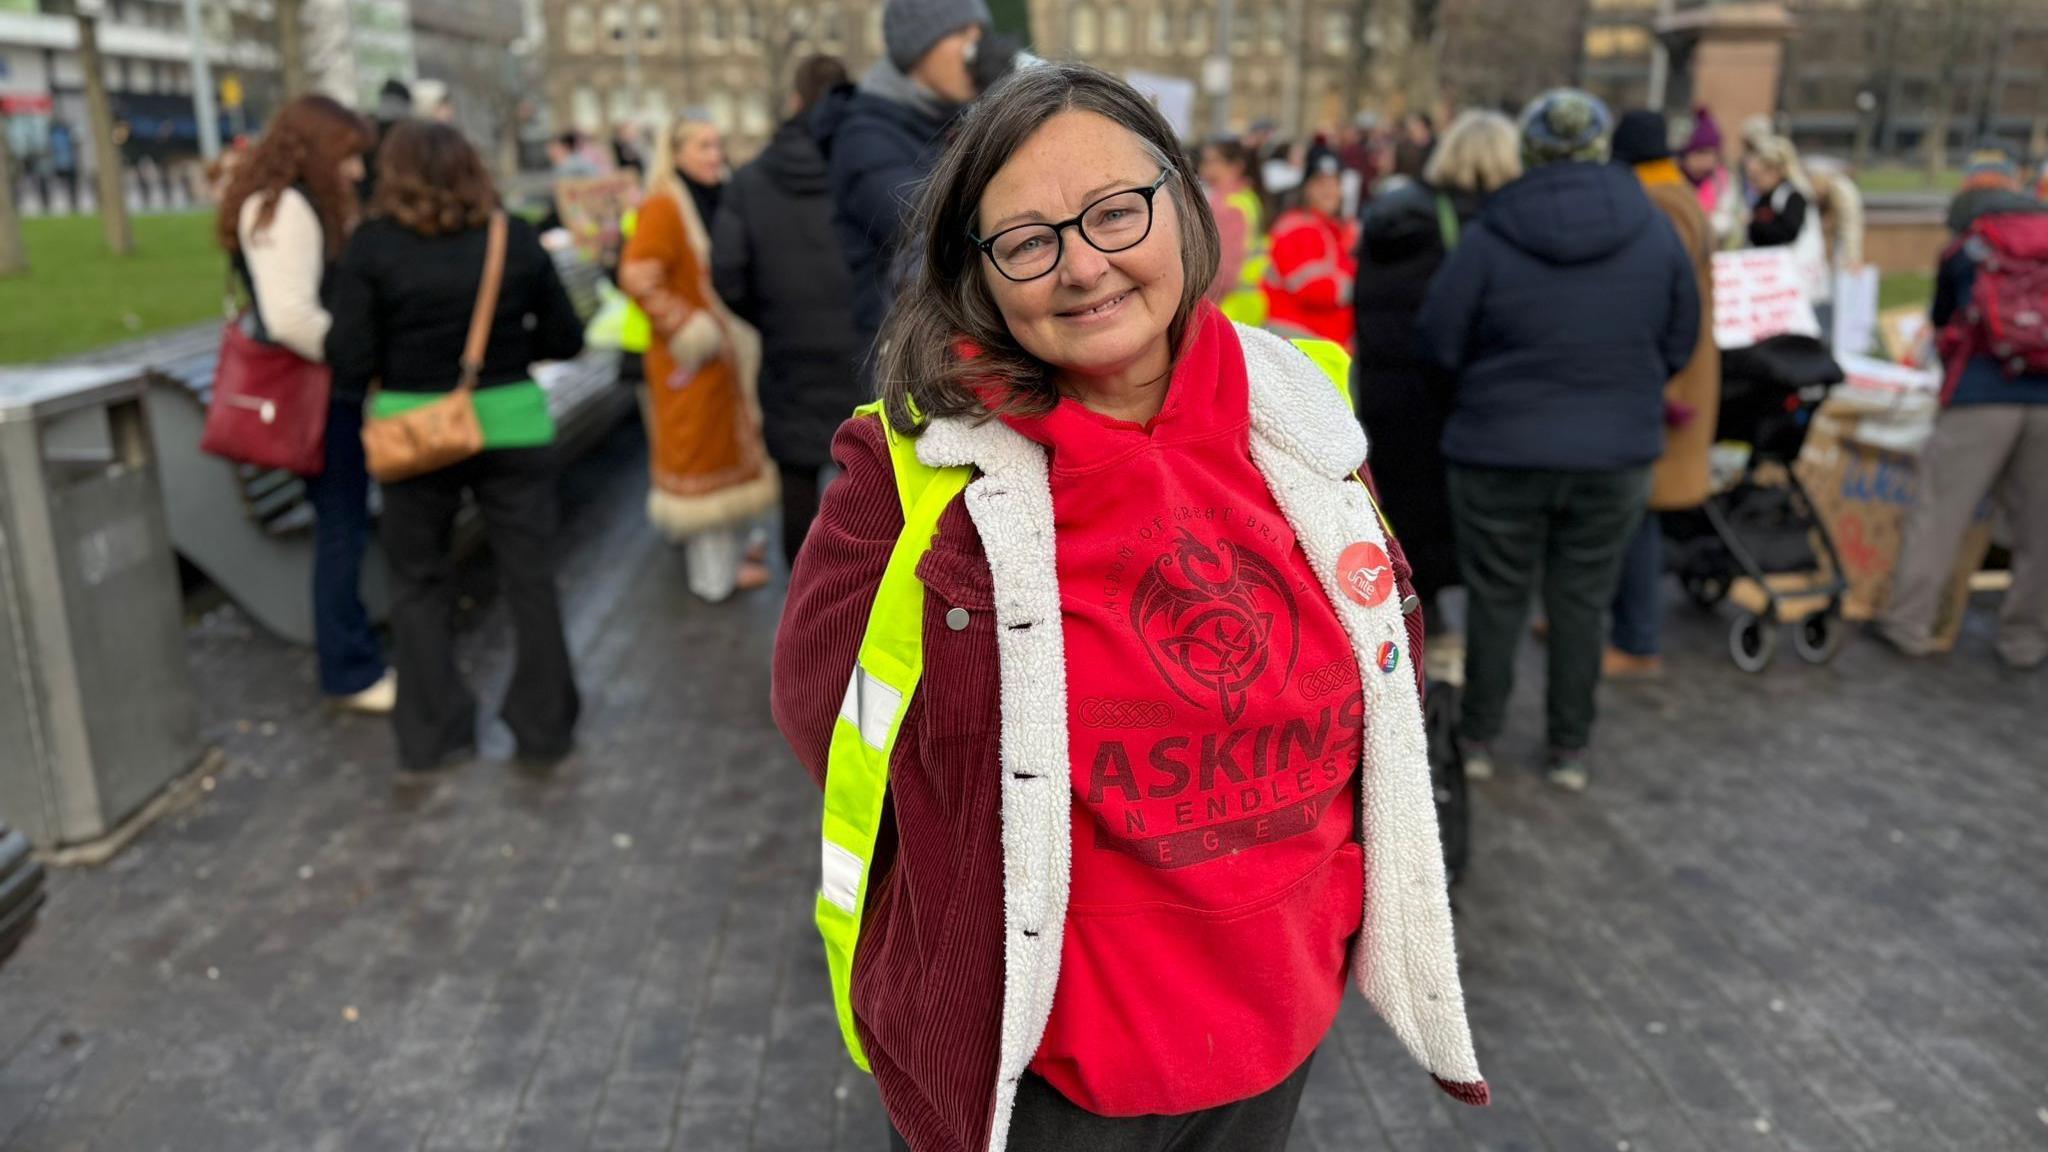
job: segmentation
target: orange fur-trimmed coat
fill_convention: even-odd
[[[779,498],[778,480],[764,447],[756,386],[761,356],[759,335],[720,302],[710,282],[709,233],[686,192],[670,183],[655,187],[640,207],[636,227],[621,259],[620,284],[649,317],[654,338],[646,356],[647,393],[644,411],[650,443],[649,519],[672,540],[745,521],[773,506]]]

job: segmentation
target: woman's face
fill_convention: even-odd
[[[1217,148],[1204,147],[1201,152],[1200,168],[1199,173],[1204,184],[1222,194],[1229,194],[1239,190],[1241,170],[1227,160]]]
[[[1775,189],[1783,178],[1783,174],[1768,162],[1753,153],[1744,160],[1745,175],[1751,186],[1760,191],[1767,192]]]
[[[1341,211],[1343,199],[1341,177],[1334,173],[1316,173],[1307,178],[1303,186],[1303,200],[1306,206],[1312,210],[1327,216],[1335,216]]]
[[[366,170],[363,156],[359,153],[351,153],[341,159],[338,171],[344,185],[354,185],[359,183],[365,178]]]
[[[1699,149],[1684,154],[1681,159],[1682,168],[1694,181],[1703,181],[1711,177],[1720,163],[1719,153],[1712,149]]]
[[[674,141],[675,163],[677,170],[694,182],[704,185],[720,184],[723,176],[724,160],[721,136],[717,129],[708,125],[690,125],[677,129]]]
[[[1113,378],[1157,362],[1161,373],[1170,359],[1167,333],[1181,302],[1185,280],[1174,186],[1169,180],[1154,196],[1151,226],[1143,241],[1121,252],[1104,254],[1069,227],[1062,234],[1063,253],[1052,271],[1022,284],[1005,278],[988,258],[976,253],[984,279],[1013,337],[1025,351],[1066,377]],[[1018,148],[985,189],[976,219],[977,235],[986,237],[1022,223],[1052,223],[1070,219],[1104,196],[1152,185],[1161,169],[1136,135],[1097,113],[1067,110],[1045,123]]]

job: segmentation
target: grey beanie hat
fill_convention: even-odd
[[[900,72],[908,73],[939,40],[966,27],[992,24],[992,17],[985,0],[887,0],[883,14],[883,29],[889,60]]]
[[[1525,166],[1531,168],[1546,164],[1575,161],[1601,163],[1608,159],[1612,117],[1604,103],[1589,93],[1573,89],[1559,88],[1545,92],[1527,105],[1521,115],[1522,152]]]

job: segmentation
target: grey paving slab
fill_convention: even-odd
[[[502,763],[506,733],[486,732],[485,759],[424,793],[392,788],[388,731],[320,708],[309,654],[272,643],[229,607],[194,616],[187,634],[209,735],[228,756],[212,787],[103,869],[57,875],[46,922],[0,978],[0,1150],[7,1152],[679,1152],[881,1152],[887,1127],[872,1083],[843,1060],[811,919],[815,790],[773,733],[766,702],[775,592],[708,608],[685,594],[680,557],[642,527],[643,445],[628,431],[565,478],[564,609],[588,702],[580,752],[549,779],[525,778]],[[1499,779],[1475,787],[1476,864],[1457,901],[1469,1010],[1499,1104],[1473,1112],[1439,1093],[1363,1005],[1348,1004],[1314,1068],[1289,1152],[1721,1152],[2048,1151],[2048,768],[2040,753],[2048,678],[2008,675],[1989,660],[1989,614],[1973,613],[1957,655],[1916,666],[1856,643],[1825,669],[1788,663],[1751,678],[1726,663],[1723,624],[1674,604],[1665,681],[1604,689],[1592,793],[1565,798],[1538,783],[1540,652],[1525,652]],[[466,573],[462,662],[487,701],[508,676],[509,639],[484,557]]]

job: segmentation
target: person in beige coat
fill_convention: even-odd
[[[1660,674],[1659,627],[1662,609],[1661,531],[1657,513],[1695,508],[1709,495],[1709,458],[1720,391],[1720,353],[1713,336],[1712,265],[1714,234],[1709,219],[1671,154],[1666,118],[1654,112],[1634,111],[1621,117],[1613,141],[1613,162],[1632,166],[1652,202],[1669,218],[1695,268],[1701,305],[1698,343],[1690,361],[1666,386],[1666,450],[1653,469],[1649,511],[1628,550],[1612,608],[1613,622],[1602,671],[1609,677],[1642,677]]]

